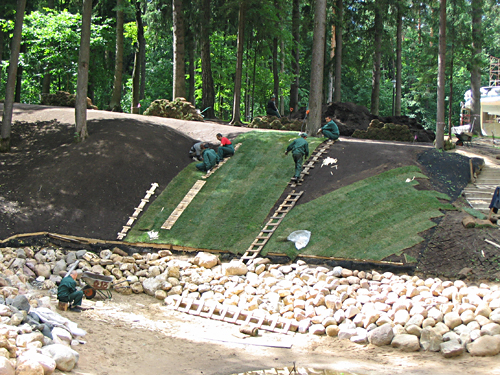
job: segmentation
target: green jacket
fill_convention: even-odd
[[[60,301],[61,299],[66,300],[68,299],[70,294],[76,291],[76,283],[71,276],[67,276],[62,279],[58,288],[57,296]]]
[[[205,149],[203,153],[203,163],[207,171],[211,169],[219,162],[219,158],[215,151],[212,149]]]
[[[322,127],[322,130],[327,130],[338,136],[339,135],[340,135],[338,127],[336,123],[332,120]]]
[[[309,154],[309,150],[307,141],[302,137],[301,137],[297,139],[296,139],[289,144],[286,150],[288,152],[292,151],[292,154],[296,154],[299,153],[303,155],[307,158]]]

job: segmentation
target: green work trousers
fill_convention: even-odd
[[[303,160],[304,155],[301,153],[293,153],[292,155],[295,163],[295,173],[294,177],[298,179],[302,170]]]

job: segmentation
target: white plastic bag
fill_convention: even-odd
[[[298,251],[306,246],[307,246],[311,236],[311,232],[306,230],[298,230],[293,232],[286,238],[289,240],[295,243],[295,246]]]

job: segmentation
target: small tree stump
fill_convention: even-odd
[[[60,301],[59,300],[57,308],[62,311],[67,311],[69,307],[69,303]]]

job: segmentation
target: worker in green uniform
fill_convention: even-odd
[[[300,137],[291,142],[288,146],[284,155],[288,155],[291,150],[293,159],[295,163],[295,173],[291,180],[296,182],[300,176],[302,170],[303,158],[309,156],[309,149],[307,141],[306,142],[307,134],[305,133],[300,133]]]
[[[337,124],[332,120],[331,116],[326,116],[325,119],[327,123],[323,127],[318,130],[318,134],[321,133],[327,138],[334,141],[338,139],[340,134],[339,131]]]
[[[72,270],[70,274],[62,279],[59,285],[57,294],[58,300],[62,302],[66,302],[70,304],[70,310],[76,312],[81,312],[81,306],[83,295],[83,291],[77,290],[76,285],[76,279],[78,274],[76,270]]]
[[[209,172],[214,166],[218,164],[219,160],[218,156],[214,150],[209,148],[205,143],[201,146],[203,161],[204,162],[196,164],[196,168],[204,172]]]
[[[230,156],[234,155],[235,151],[231,141],[227,138],[223,137],[221,133],[217,133],[216,137],[221,143],[218,149],[217,156],[218,154],[219,160],[220,161],[222,161],[226,156]]]

